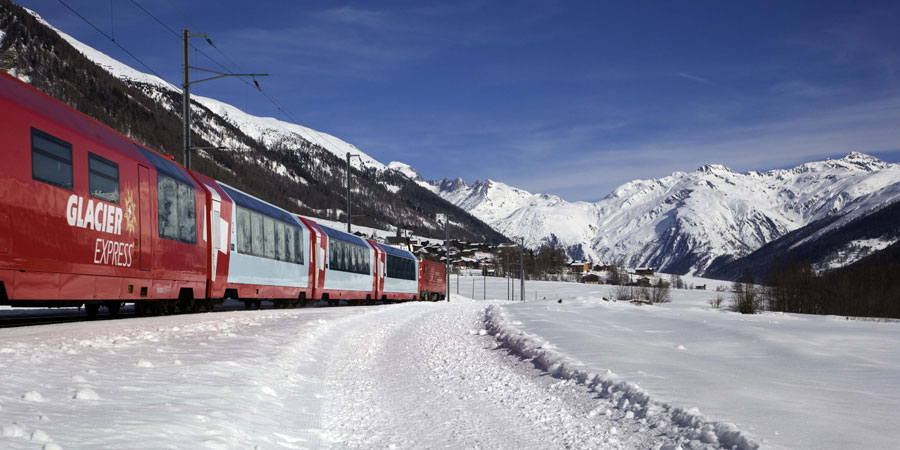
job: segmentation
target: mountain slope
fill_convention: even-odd
[[[632,181],[621,186],[597,203],[567,202],[555,196],[531,193],[489,180],[468,184],[460,179],[429,182],[433,190],[448,200],[472,213],[511,238],[524,238],[528,247],[549,243],[563,246],[573,258],[590,258],[596,261],[622,260],[630,266],[649,266],[675,273],[702,273],[729,260],[747,255],[785,234],[820,220],[833,219],[832,226],[839,226],[900,198],[900,165],[890,164],[861,153],[850,153],[845,158],[807,163],[791,169],[741,174],[720,165],[707,165],[691,173],[677,172],[665,178]]]
[[[878,252],[900,240],[900,201],[877,208],[866,215],[835,215],[814,222],[799,229],[786,234],[744,257],[719,265],[715,265],[706,272],[707,276],[723,279],[735,279],[745,272],[749,272],[756,280],[766,280],[771,275],[770,271],[780,265],[792,260],[802,260],[809,261],[817,271],[821,272],[854,264],[858,261]]]
[[[473,240],[498,242],[506,239],[484,223],[397,173],[340,139],[297,125],[269,118],[254,117],[224,103],[201,97],[192,97],[192,143],[199,148],[192,161],[194,168],[285,208],[306,215],[344,221],[346,204],[344,181],[346,177],[345,152],[359,155],[363,161],[354,158],[352,204],[355,224],[391,229],[397,225],[423,236],[443,236],[443,228],[434,218],[440,213],[452,216],[450,231],[456,236]],[[57,31],[34,15],[7,0],[0,0],[0,29],[5,34],[0,44],[0,68],[151,148],[174,155],[179,162],[182,156],[181,91],[160,79],[133,69]]]

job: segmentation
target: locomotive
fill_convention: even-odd
[[[3,155],[0,170],[0,304],[15,306],[82,306],[93,317],[102,306],[115,316],[124,303],[134,303],[137,314],[208,310],[227,299],[241,300],[249,307],[268,301],[279,307],[297,306],[323,300],[332,305],[342,301],[352,304],[444,299],[446,280],[443,264],[418,259],[410,252],[337,230],[290,212],[176,163],[172,157],[153,151],[9,75],[0,72],[0,151]]]

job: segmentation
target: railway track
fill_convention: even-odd
[[[130,305],[124,308],[115,316],[111,316],[107,313],[101,312],[94,317],[88,317],[83,309],[74,309],[53,311],[49,309],[35,310],[34,314],[15,310],[0,311],[0,329],[30,326],[49,325],[67,323],[140,318],[141,317],[157,317],[167,315],[198,314],[197,313],[179,312],[168,314],[138,316]],[[258,307],[248,308],[243,304],[235,303],[226,303],[221,305],[217,305],[212,312],[241,311],[250,309],[259,310],[282,309],[270,304]],[[329,307],[328,303],[320,301],[316,304],[291,307],[286,309],[310,308],[319,307]]]
[[[0,328],[11,328],[27,326],[34,326],[86,321],[109,320],[123,318],[133,318],[135,314],[121,314],[117,317],[111,317],[107,315],[99,315],[94,318],[89,318],[82,312],[73,312],[70,314],[50,314],[46,313],[38,314],[24,314],[18,313],[11,315],[4,315],[0,314]]]

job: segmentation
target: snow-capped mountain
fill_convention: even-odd
[[[880,206],[900,200],[900,165],[890,164],[861,153],[850,153],[845,158],[807,163],[791,169],[762,172],[737,173],[722,165],[706,165],[691,173],[677,172],[665,178],[629,181],[598,202],[568,202],[552,195],[534,194],[492,180],[480,181],[470,185],[460,179],[427,182],[433,191],[476,216],[510,238],[524,238],[527,246],[533,247],[546,243],[562,245],[571,257],[607,261],[622,259],[630,266],[650,266],[671,272],[703,273],[720,258],[719,262],[746,255],[786,233],[826,217],[841,216],[827,227],[833,229]]]
[[[386,166],[350,144],[332,135],[314,130],[310,128],[269,117],[260,117],[249,114],[229,104],[207,97],[192,95],[191,100],[201,104],[217,115],[244,132],[250,137],[268,146],[278,144],[283,145],[293,143],[297,146],[304,141],[319,145],[342,159],[348,152],[360,158],[351,158],[351,165],[358,168],[364,166],[384,170]],[[53,30],[82,54],[118,79],[140,85],[155,98],[163,99],[156,91],[163,90],[181,94],[183,90],[156,76],[139,71],[83,43],[48,23],[35,12],[30,11],[41,23]],[[204,137],[220,146],[232,147],[241,145],[213,133],[203,133]],[[168,105],[175,109],[181,105]]]

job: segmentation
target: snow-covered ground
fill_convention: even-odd
[[[0,330],[0,449],[273,448],[473,448],[524,449],[571,448],[755,448],[897,448],[900,438],[900,323],[774,314],[744,316],[707,305],[715,291],[675,291],[670,304],[641,307],[609,300],[609,287],[547,282],[526,282],[526,302],[469,300],[473,283],[478,297],[506,298],[506,280],[478,277],[461,277],[459,295],[454,290],[451,302],[377,306],[229,312],[66,324]]]
[[[868,320],[849,320],[843,317],[769,313],[749,316],[711,307],[708,302],[720,293],[712,291],[673,291],[671,304],[638,307],[626,302],[602,301],[602,297],[613,298],[610,286],[581,287],[570,285],[558,288],[562,303],[551,300],[506,305],[491,309],[492,331],[513,351],[565,379],[584,379],[601,387],[615,386],[626,395],[648,394],[650,400],[636,409],[646,409],[647,402],[663,409],[683,408],[700,420],[735,423],[740,432],[768,448],[817,449],[900,448],[900,330],[900,323]],[[703,284],[703,279],[686,279],[690,283]]]

